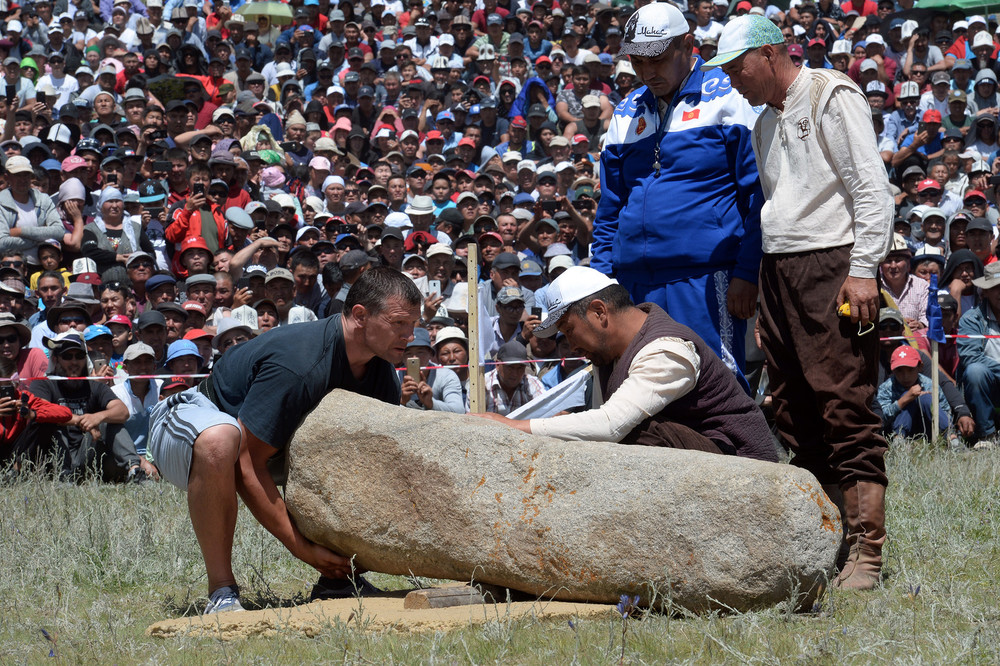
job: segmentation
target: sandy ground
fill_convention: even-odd
[[[402,632],[445,631],[501,619],[514,619],[526,616],[542,619],[550,618],[590,617],[613,612],[614,605],[538,601],[451,607],[447,608],[409,610],[403,608],[403,593],[393,595],[373,596],[363,598],[360,623],[358,619],[359,604],[356,598],[320,601],[294,607],[230,613],[162,620],[147,628],[147,635],[157,638],[171,638],[181,636],[209,636],[225,640],[293,633],[298,633],[310,637],[322,633],[337,622],[352,623],[369,631],[396,630]]]

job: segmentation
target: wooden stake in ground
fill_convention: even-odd
[[[940,430],[940,419],[939,388],[940,384],[939,377],[939,364],[938,360],[939,350],[937,341],[931,339],[932,379],[932,430],[931,441],[936,442],[939,436]]]
[[[470,389],[470,413],[484,413],[486,409],[484,374],[481,361],[479,309],[478,288],[478,247],[476,243],[469,243],[467,260],[468,304],[469,375]]]

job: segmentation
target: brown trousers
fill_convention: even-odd
[[[719,454],[724,453],[716,443],[702,434],[684,425],[672,422],[660,422],[650,429],[644,430],[634,442],[626,442],[647,446],[655,446],[678,449],[695,450]]]
[[[851,246],[802,253],[764,255],[761,266],[760,285],[761,302],[760,329],[778,430],[793,454],[792,463],[811,471],[822,484],[843,484],[853,481],[869,481],[887,485],[884,460],[887,443],[879,433],[882,424],[871,408],[878,375],[878,328],[859,337],[857,324],[836,314],[836,297],[848,274]]]

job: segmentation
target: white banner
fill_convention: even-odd
[[[507,418],[516,419],[547,418],[569,409],[585,405],[586,383],[593,375],[594,368],[592,364],[588,365],[534,399],[508,414]]]

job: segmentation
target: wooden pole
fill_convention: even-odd
[[[931,442],[936,442],[939,436],[940,430],[939,377],[939,350],[937,341],[931,340],[932,380],[932,429]]]
[[[484,374],[481,362],[478,286],[478,247],[476,243],[469,243],[467,260],[468,307],[469,369],[469,381],[470,413],[484,413],[486,408]]]

